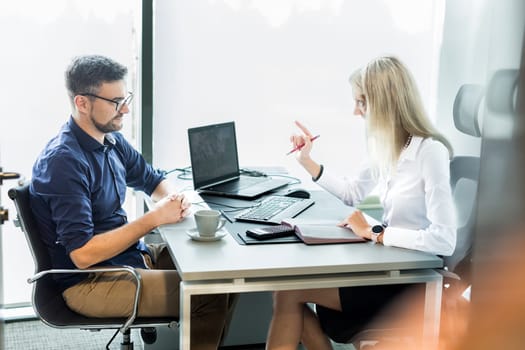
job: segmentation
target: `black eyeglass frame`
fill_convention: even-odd
[[[115,104],[116,111],[119,112],[124,106],[125,105],[129,105],[129,104],[132,100],[134,96],[132,92],[128,92],[128,94],[126,97],[119,101],[117,101],[100,96],[90,93],[81,93],[77,95],[83,96],[87,96],[97,98],[105,101],[110,102]]]

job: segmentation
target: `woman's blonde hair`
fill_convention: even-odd
[[[453,152],[451,144],[442,134],[437,131],[428,118],[414,80],[410,72],[401,61],[394,57],[381,57],[371,61],[363,68],[353,73],[350,78],[350,82],[355,93],[363,96],[366,103],[366,112],[367,134],[369,150],[379,169],[381,174],[389,173],[393,170],[407,141],[410,136],[419,136],[425,138],[432,138],[444,144],[447,148],[451,157]]]

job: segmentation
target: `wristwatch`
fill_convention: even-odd
[[[373,242],[378,243],[378,239],[384,232],[384,226],[380,225],[373,225],[371,229],[371,238]]]

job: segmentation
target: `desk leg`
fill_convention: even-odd
[[[180,322],[179,345],[179,349],[184,350],[190,350],[190,338],[191,316],[191,294],[187,288],[185,288],[185,284],[182,280],[180,283]]]
[[[440,320],[442,293],[442,277],[437,280],[426,283],[424,311],[423,340],[425,344],[425,349],[437,349],[438,347],[439,336]]]

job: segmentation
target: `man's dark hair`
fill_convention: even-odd
[[[65,72],[66,86],[70,99],[73,100],[74,96],[84,93],[91,93],[96,94],[102,83],[123,80],[127,73],[127,68],[119,63],[107,57],[96,55],[88,55],[84,56],[75,57]]]

